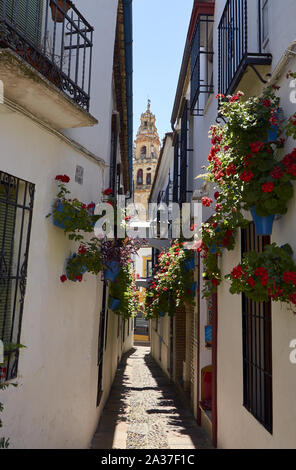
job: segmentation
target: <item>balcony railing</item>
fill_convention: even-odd
[[[192,114],[198,116],[202,116],[206,102],[210,94],[214,92],[213,81],[213,30],[214,16],[207,14],[199,16],[192,41],[191,50],[191,85],[190,108]],[[203,99],[201,101],[201,95],[203,95]]]
[[[228,0],[224,9],[218,29],[219,33],[219,92],[225,95],[233,93],[237,87],[246,69],[249,65],[253,67],[260,65],[270,65],[272,61],[272,55],[263,52],[262,37],[262,4],[261,0]],[[251,25],[251,30],[249,35],[249,25]]]
[[[92,59],[93,35],[94,30],[70,0],[0,0],[0,47],[12,49],[26,61],[83,109],[89,111]]]

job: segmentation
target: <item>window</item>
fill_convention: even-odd
[[[269,17],[268,19],[269,11],[269,0],[265,0],[263,1],[262,12],[262,36],[263,44],[266,42],[269,36]]]
[[[39,45],[41,38],[42,12],[43,6],[42,1],[38,0],[30,0],[29,2],[26,0],[6,0],[6,18],[23,34],[34,44]],[[1,1],[0,8],[0,14],[2,13],[3,7],[3,1]]]
[[[147,185],[151,185],[151,173],[147,173],[146,178],[146,183]]]
[[[177,133],[176,138],[176,140],[174,146],[174,159],[173,180],[173,202],[178,204],[179,200],[179,158],[180,160],[179,153],[179,137]]]
[[[137,178],[137,185],[142,185],[143,183],[143,171],[141,168],[139,171],[138,169]]]
[[[184,203],[187,202],[187,174],[188,160],[187,162],[188,154],[188,149],[187,145],[188,139],[188,115],[187,100],[185,100],[184,108],[181,120],[181,131],[180,154],[180,203]]]
[[[271,311],[271,303],[261,303],[252,301],[248,299],[243,295],[242,301],[243,331],[243,372],[244,406],[271,434],[273,427],[272,382],[272,334]],[[255,231],[255,227],[252,222],[247,229],[242,231],[242,252],[245,253],[251,251],[263,251],[265,245],[270,244],[270,237],[258,237]]]
[[[191,46],[191,86],[190,107],[192,115],[202,116],[206,100],[213,91],[213,23],[214,21],[213,16],[209,15],[200,15],[197,22]],[[205,96],[202,103],[200,98],[203,93]]]
[[[146,276],[147,278],[152,277],[152,260],[150,259],[151,260],[147,260],[146,265]]]
[[[27,274],[27,267],[29,251],[33,207],[35,186],[31,183],[25,181],[0,171],[0,338],[5,345],[17,344],[21,344],[21,327],[25,295]],[[0,368],[0,380],[8,380],[16,378],[19,352],[13,349],[7,354],[5,354],[5,362]]]
[[[146,158],[147,153],[147,149],[146,146],[143,146],[140,151],[140,154],[141,158]]]

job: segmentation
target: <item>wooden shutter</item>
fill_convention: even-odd
[[[41,40],[42,13],[43,9],[43,0],[6,0],[6,7],[5,16],[6,20],[16,27],[16,28],[24,37],[35,45],[39,44]],[[0,8],[1,17],[3,13],[3,5],[1,1]]]
[[[15,202],[16,193],[14,189],[3,184],[0,184],[0,338],[5,344],[10,342],[12,325],[11,323],[12,301],[12,282],[11,275],[13,259],[13,249],[16,207],[14,204],[9,204],[9,202]]]

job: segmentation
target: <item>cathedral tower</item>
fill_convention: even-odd
[[[151,105],[150,100],[148,100],[147,110],[141,116],[141,123],[135,140],[133,165],[134,171],[134,202],[143,204],[148,211],[148,200],[153,182],[160,151],[160,142],[155,122],[156,122],[155,115],[151,113],[150,107]]]

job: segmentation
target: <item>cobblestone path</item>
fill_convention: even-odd
[[[118,368],[113,386],[98,427],[93,439],[92,448],[97,449],[190,449],[212,448],[211,443],[201,428],[198,427],[190,409],[186,406],[173,385],[150,355],[150,348],[138,346],[124,356]]]

